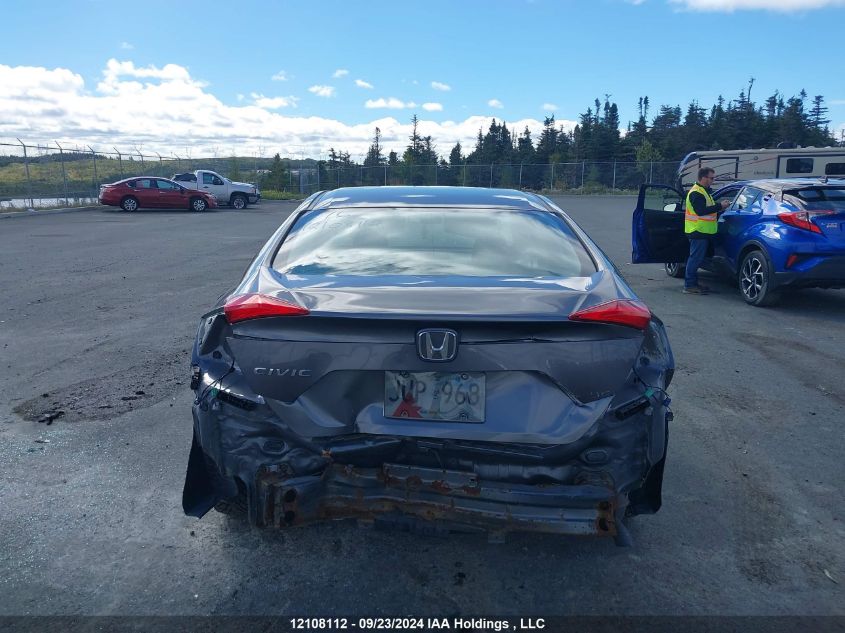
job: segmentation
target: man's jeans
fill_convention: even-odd
[[[698,287],[698,276],[697,272],[703,261],[707,253],[709,243],[709,239],[689,239],[690,245],[690,253],[686,264],[685,277],[685,288]]]

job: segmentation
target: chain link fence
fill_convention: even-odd
[[[139,149],[123,150],[116,148],[106,151],[88,146],[53,143],[31,145],[18,140],[0,142],[0,208],[58,207],[96,203],[100,185],[137,175],[170,177],[174,174],[197,169],[209,169],[235,180],[245,180],[256,184],[269,194],[268,188],[283,193],[305,195],[321,190],[347,186],[434,185],[496,187],[571,193],[633,193],[643,183],[671,184],[675,183],[678,164],[674,162],[588,161],[547,164],[503,164],[421,165],[407,164],[368,166],[331,166],[327,163],[314,161],[284,161],[289,167],[283,177],[270,178],[271,157],[193,158],[187,155],[145,153]]]
[[[346,186],[414,185],[436,185],[510,188],[573,193],[633,193],[644,183],[673,185],[677,179],[678,162],[581,161],[551,164],[519,164],[401,165],[324,167],[302,170],[295,179],[303,193]]]

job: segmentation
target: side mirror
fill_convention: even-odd
[[[665,205],[663,209],[666,212],[671,212],[673,213],[677,211],[679,205],[676,203],[670,203],[666,205]]]

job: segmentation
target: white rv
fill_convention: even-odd
[[[702,167],[712,167],[716,173],[716,187],[733,181],[778,178],[845,176],[845,147],[827,147],[823,148],[805,147],[801,148],[780,149],[695,151],[689,154],[681,161],[678,171],[678,185],[680,189],[687,190],[696,182],[698,170]]]

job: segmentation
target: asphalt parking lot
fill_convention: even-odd
[[[626,197],[570,197],[557,200],[601,245],[637,292],[666,323],[677,362],[663,508],[656,516],[637,517],[631,524],[634,547],[617,549],[611,540],[518,535],[499,545],[473,534],[441,538],[361,529],[348,521],[288,531],[258,530],[213,512],[200,521],[182,515],[181,491],[191,436],[189,354],[199,315],[239,278],[253,254],[295,205],[269,202],[241,211],[224,209],[202,215],[179,211],[121,212],[102,210],[0,220],[0,615],[65,614],[506,615],[620,614],[845,615],[845,433],[845,290],[807,290],[788,297],[776,309],[749,308],[727,280],[707,280],[720,293],[705,297],[682,295],[682,280],[669,279],[658,265],[630,265],[630,214],[635,201]]]

